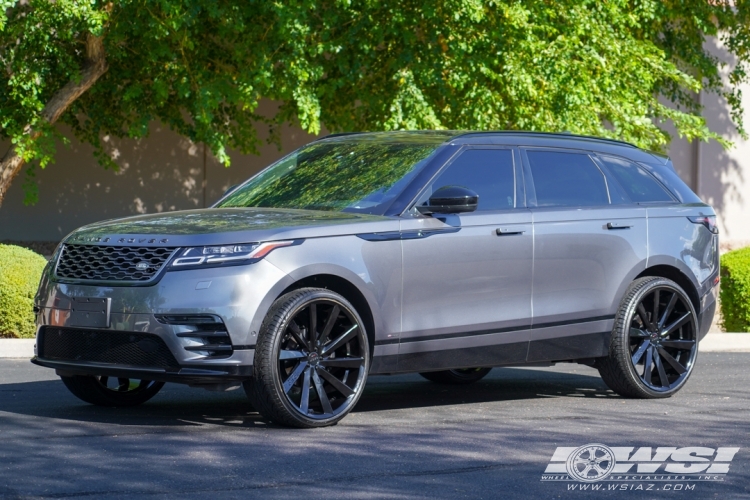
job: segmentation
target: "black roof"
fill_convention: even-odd
[[[565,132],[561,133],[536,132],[532,131],[463,131],[419,130],[410,131],[361,132],[334,134],[325,137],[320,140],[344,140],[397,142],[429,144],[485,144],[530,146],[564,148],[573,148],[619,155],[635,161],[666,163],[667,157],[643,150],[628,142],[613,139],[580,135]]]

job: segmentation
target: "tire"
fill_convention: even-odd
[[[634,281],[627,290],[616,315],[608,356],[597,360],[596,364],[602,378],[610,389],[625,397],[649,399],[670,397],[684,386],[692,371],[697,357],[698,345],[697,337],[698,327],[697,317],[693,304],[683,289],[676,283],[666,278],[644,277]]]
[[[357,403],[364,389],[370,364],[369,344],[363,321],[353,306],[342,296],[329,290],[316,288],[302,288],[284,295],[274,302],[261,326],[256,347],[252,378],[243,384],[251,403],[265,419],[282,425],[301,428],[323,427],[335,424],[347,415]]]
[[[457,369],[441,371],[420,373],[421,376],[430,381],[441,384],[462,385],[473,383],[482,379],[491,371],[491,368],[470,368],[466,369]]]
[[[61,376],[62,381],[71,393],[83,401],[97,406],[116,407],[127,407],[136,406],[146,402],[157,394],[165,384],[161,382],[99,376]]]

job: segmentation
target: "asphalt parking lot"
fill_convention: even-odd
[[[52,371],[34,366],[25,360],[0,360],[0,499],[31,498],[255,498],[595,498],[750,498],[750,353],[702,353],[691,379],[679,395],[667,400],[625,400],[608,391],[594,369],[579,365],[562,364],[551,368],[496,369],[484,380],[467,388],[435,385],[416,375],[371,378],[357,409],[337,426],[315,430],[290,430],[266,424],[254,412],[241,391],[215,393],[168,384],[154,399],[139,408],[120,410],[88,406],[70,395]],[[694,482],[692,488],[664,492],[664,481],[639,490],[633,482],[627,491],[570,491],[570,483],[540,480],[556,446],[579,446],[589,443],[634,447],[741,447],[723,481]]]

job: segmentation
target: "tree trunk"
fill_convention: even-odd
[[[78,80],[71,80],[51,97],[41,112],[41,117],[49,123],[54,124],[70,105],[92,86],[108,69],[103,44],[103,38],[88,34],[86,40],[86,48],[87,56]],[[17,176],[25,162],[23,158],[17,154],[16,147],[12,146],[0,161],[0,206],[13,179]],[[27,127],[27,134],[32,140],[39,137],[40,132]]]

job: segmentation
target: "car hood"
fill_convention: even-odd
[[[206,209],[144,215],[104,221],[82,227],[70,234],[64,241],[71,243],[107,243],[115,245],[174,246],[197,246],[211,244],[224,244],[331,236],[394,230],[398,228],[398,220],[393,218],[363,214],[305,210],[258,208],[211,208]]]

